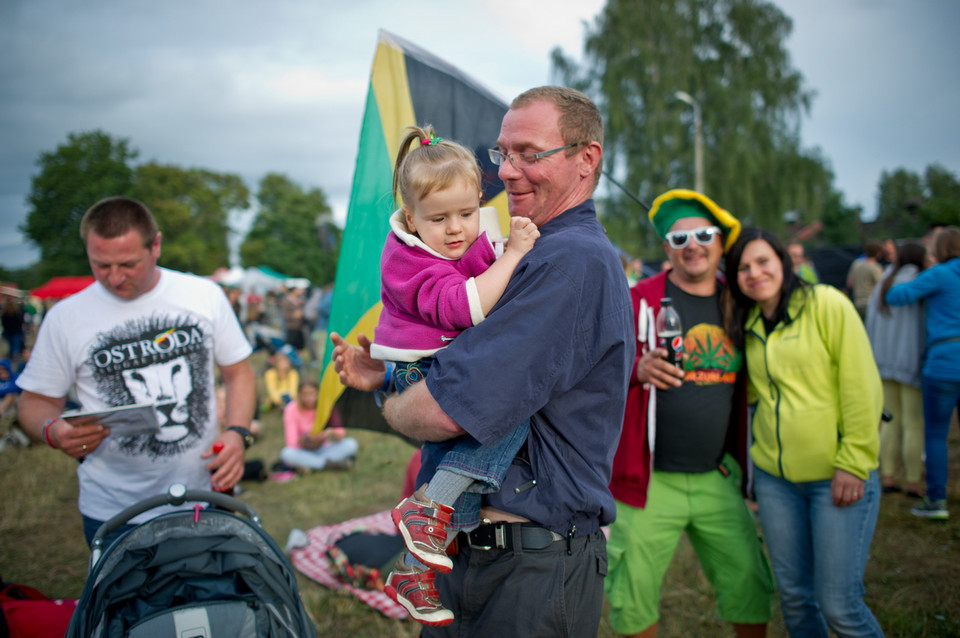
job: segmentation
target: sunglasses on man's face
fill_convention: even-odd
[[[672,249],[681,249],[688,245],[691,237],[701,246],[706,246],[713,242],[714,237],[721,232],[720,228],[714,226],[710,226],[688,231],[684,230],[673,231],[665,234],[665,240]]]

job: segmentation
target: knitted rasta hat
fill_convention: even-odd
[[[720,227],[724,233],[725,239],[724,251],[728,250],[738,238],[740,231],[740,222],[727,211],[721,208],[709,198],[695,191],[680,189],[674,189],[664,193],[655,199],[649,213],[649,217],[659,237],[663,239],[674,223],[679,219],[687,217],[698,217],[706,219]]]

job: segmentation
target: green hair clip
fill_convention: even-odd
[[[443,141],[443,137],[432,137],[430,138],[421,140],[421,146],[434,146]]]

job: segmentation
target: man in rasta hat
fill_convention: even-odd
[[[612,629],[624,635],[652,636],[656,634],[661,585],[682,532],[687,534],[716,593],[717,615],[732,623],[737,636],[764,636],[771,613],[772,578],[757,535],[756,524],[743,499],[741,466],[747,459],[745,385],[746,375],[739,375],[744,357],[725,333],[721,300],[724,282],[717,269],[724,252],[735,242],[741,229],[738,220],[701,193],[677,189],[666,192],[655,200],[648,216],[661,239],[673,268],[637,283],[631,290],[639,346],[630,381],[624,424],[614,464],[611,488],[618,511],[608,542],[610,565],[605,587],[611,607],[609,619]],[[669,297],[680,315],[684,336],[683,369],[666,362],[667,349],[657,347],[655,319],[664,297]]]

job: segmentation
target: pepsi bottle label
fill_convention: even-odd
[[[683,343],[683,334],[675,333],[673,334],[663,334],[658,337],[658,347],[666,349],[667,353],[666,360],[670,364],[682,369],[683,365],[682,357],[684,348]]]

